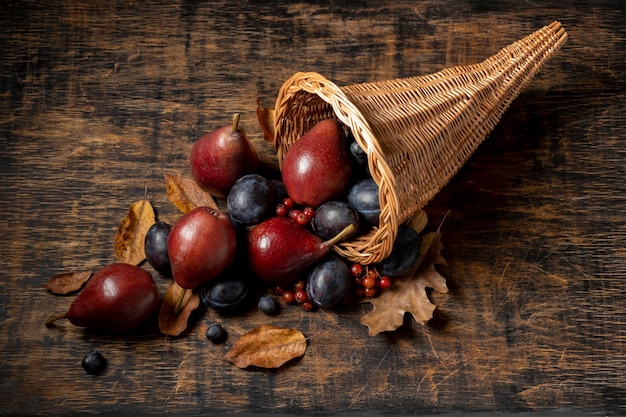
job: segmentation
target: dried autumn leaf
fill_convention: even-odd
[[[424,324],[433,317],[433,313],[436,307],[429,299],[426,290],[427,286],[443,293],[447,293],[448,289],[444,278],[435,269],[435,264],[445,264],[445,260],[441,255],[441,232],[437,230],[424,236],[421,255],[416,268],[403,279],[398,281],[396,285],[384,291],[379,297],[367,300],[373,305],[373,309],[360,319],[360,323],[367,326],[369,335],[373,336],[381,332],[395,330],[403,324],[405,314],[409,312],[418,323]]]
[[[224,358],[228,360],[236,366],[240,368],[245,368],[249,366],[253,366],[265,368],[278,368],[290,360],[302,356],[306,350],[307,344],[305,337],[300,331],[293,329],[280,328],[270,325],[263,325],[245,334],[235,343],[230,351],[225,354]]]
[[[147,231],[156,221],[155,213],[153,207],[149,201],[145,198],[131,204],[128,213],[121,223],[116,233],[114,242],[115,252],[119,262],[128,263],[133,265],[137,265],[142,262],[145,258],[144,242]]]
[[[93,270],[86,271],[74,272],[57,274],[48,281],[45,286],[46,289],[51,292],[58,295],[64,295],[79,290],[90,278],[92,276]]]
[[[217,208],[217,204],[211,195],[198,186],[198,184],[192,179],[184,178],[180,176],[164,173],[166,185],[166,189],[169,200],[184,214],[198,207],[205,206]]]
[[[261,127],[264,134],[264,139],[269,142],[274,142],[275,133],[274,128],[274,120],[275,110],[261,107],[259,100],[257,98],[257,116]]]
[[[166,293],[161,305],[158,318],[159,329],[164,334],[172,336],[179,336],[187,327],[188,319],[192,312],[198,308],[200,304],[200,299],[198,294],[190,290],[185,291],[177,284],[173,283]],[[185,293],[180,304],[181,308],[177,315],[174,311],[177,304],[183,292]]]

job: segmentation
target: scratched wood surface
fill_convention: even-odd
[[[8,1],[0,4],[0,223],[3,239],[0,262],[0,415],[148,414],[193,415],[230,412],[339,414],[354,411],[412,413],[573,411],[626,415],[626,233],[625,128],[626,10],[622,1],[455,1],[238,2]],[[67,309],[74,296],[53,296],[42,287],[55,273],[101,266],[114,260],[113,236],[130,203],[147,194],[163,220],[174,220],[178,214],[165,195],[163,172],[188,174],[187,156],[193,142],[203,133],[227,123],[234,112],[242,113],[242,124],[254,141],[269,171],[276,167],[269,144],[263,142],[255,112],[257,99],[271,107],[282,83],[296,71],[316,70],[341,85],[431,73],[449,66],[476,63],[553,20],[560,20],[570,34],[568,42],[515,101],[491,135],[444,190],[426,207],[432,229],[451,211],[443,226],[444,255],[448,264],[439,268],[451,291],[430,294],[439,310],[426,328],[410,320],[395,333],[369,337],[358,319],[368,310],[367,304],[343,311],[306,313],[295,307],[287,308],[271,323],[301,329],[311,342],[303,358],[277,371],[248,371],[235,368],[221,357],[239,336],[268,320],[254,309],[230,318],[208,312],[196,315],[189,330],[179,338],[165,338],[150,326],[138,335],[119,337],[84,331],[66,323],[52,330],[42,325],[47,316]],[[96,377],[86,375],[79,360],[92,349],[100,349],[110,361],[106,372]],[[230,333],[224,346],[213,346],[203,337],[207,325],[220,321]],[[162,292],[169,281],[154,276]]]

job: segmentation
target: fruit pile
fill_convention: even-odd
[[[300,304],[304,309],[331,308],[341,303],[350,294],[360,297],[373,297],[391,286],[392,278],[406,274],[419,258],[422,241],[421,234],[405,224],[399,228],[396,243],[390,256],[375,266],[349,262],[331,251],[335,244],[378,225],[380,212],[378,187],[369,174],[366,155],[343,125],[334,119],[326,119],[316,124],[292,146],[283,161],[280,179],[269,179],[255,172],[258,158],[252,145],[238,125],[236,116],[233,123],[201,138],[194,144],[190,157],[192,177],[199,186],[216,197],[226,198],[226,213],[215,211],[216,218],[228,216],[233,232],[227,236],[214,230],[217,226],[200,223],[191,227],[199,237],[185,230],[194,212],[184,215],[173,227],[159,253],[147,253],[148,260],[153,266],[169,256],[173,278],[182,288],[193,289],[200,288],[202,303],[216,310],[233,309],[246,301],[250,286],[257,284],[272,289],[287,304]],[[206,269],[193,263],[214,264],[219,260],[219,266]],[[168,227],[155,225],[162,234]],[[227,221],[221,221],[220,226],[228,230]],[[226,251],[218,255],[216,246]],[[224,169],[223,161],[228,161],[228,170]],[[239,257],[241,262],[232,262]]]
[[[333,308],[349,298],[375,297],[392,286],[392,280],[408,273],[418,260],[422,246],[422,236],[412,227],[401,225],[390,255],[378,264],[364,265],[348,261],[332,251],[333,245],[378,226],[380,211],[378,187],[369,174],[367,156],[344,126],[335,119],[327,119],[318,123],[290,148],[283,161],[280,178],[266,178],[258,173],[259,161],[256,151],[239,124],[239,116],[235,115],[231,124],[199,138],[190,152],[190,171],[197,187],[224,203],[225,209],[200,205],[188,210],[172,225],[153,219],[142,237],[144,258],[161,276],[172,277],[178,292],[170,313],[177,316],[185,307],[191,292],[207,307],[222,313],[235,311],[256,297],[258,308],[267,315],[279,314],[280,306],[275,297],[287,304],[300,304],[305,311]],[[159,295],[151,275],[140,266],[119,262],[102,268],[93,276],[66,312],[49,318],[47,325],[66,317],[73,325],[121,332],[130,331],[142,324],[159,306]],[[217,343],[224,340],[223,327],[209,326],[207,338]]]

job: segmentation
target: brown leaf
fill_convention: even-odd
[[[211,195],[198,186],[198,184],[192,179],[184,178],[180,176],[164,173],[168,198],[182,213],[186,213],[198,207],[205,206],[217,208],[217,204]]]
[[[274,109],[265,108],[261,107],[259,98],[257,100],[257,115],[259,122],[264,134],[264,139],[269,142],[273,143],[275,139],[274,121],[275,111]]]
[[[185,290],[183,298],[180,304],[181,308],[177,315],[174,311],[184,289],[174,282],[166,293],[161,305],[158,318],[159,328],[162,333],[171,336],[179,336],[187,327],[188,319],[192,312],[198,308],[200,304],[200,299],[198,294],[190,290]]]
[[[155,212],[150,202],[145,198],[131,204],[128,213],[121,223],[116,233],[114,242],[115,250],[118,261],[135,265],[141,263],[145,258],[144,242],[147,231],[156,222]]]
[[[403,278],[390,288],[384,291],[379,297],[367,300],[373,305],[373,309],[361,318],[360,322],[369,328],[368,335],[373,336],[381,332],[395,330],[403,324],[405,313],[410,313],[418,323],[424,324],[433,317],[433,313],[436,307],[428,298],[426,288],[429,287],[446,294],[448,290],[445,279],[435,270],[435,264],[446,264],[440,252],[443,247],[441,243],[441,232],[437,230],[424,236],[422,247],[422,253],[415,268]]]
[[[228,360],[236,366],[240,368],[245,368],[249,366],[255,366],[265,368],[278,368],[290,360],[302,356],[306,350],[307,344],[305,337],[300,331],[293,329],[280,328],[270,325],[263,325],[245,334],[235,343],[230,351],[225,354],[224,358]]]
[[[93,270],[86,271],[65,273],[60,273],[49,279],[45,286],[46,289],[51,292],[58,295],[64,295],[79,290],[90,278],[92,276]]]

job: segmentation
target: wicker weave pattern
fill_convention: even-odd
[[[340,88],[317,73],[297,73],[282,86],[275,105],[275,145],[280,165],[289,147],[319,120],[335,117],[351,128],[358,143],[366,151],[372,178],[378,183],[381,208],[380,226],[369,233],[335,247],[336,251],[351,260],[365,264],[379,262],[390,253],[399,225],[418,213],[441,189],[467,160],[500,119],[513,100],[535,75],[547,60],[567,40],[567,34],[557,21],[514,43],[479,64],[449,68],[430,75],[353,85]]]

